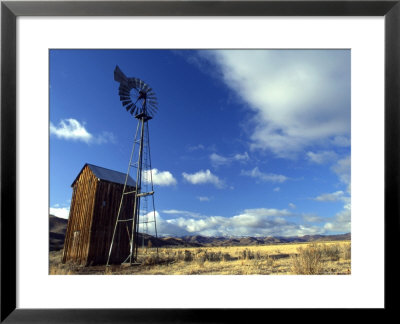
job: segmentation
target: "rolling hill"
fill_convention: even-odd
[[[67,219],[60,218],[53,215],[49,215],[49,249],[50,251],[54,251],[59,250],[63,248],[65,235],[66,230],[68,221]]]
[[[144,246],[148,246],[150,241],[152,247],[170,247],[174,246],[179,247],[196,247],[219,246],[243,246],[264,245],[284,243],[295,243],[321,241],[328,241],[351,240],[351,236],[350,232],[345,234],[333,235],[307,235],[299,237],[209,237],[198,235],[179,237],[156,237],[146,234],[143,236],[139,233],[139,242],[143,242]],[[55,251],[63,248],[66,229],[67,227],[68,220],[57,217],[53,215],[49,215],[49,247],[50,251]]]

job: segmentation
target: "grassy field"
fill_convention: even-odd
[[[279,275],[300,274],[311,275],[315,274],[330,275],[345,275],[351,273],[351,241],[336,241],[334,242],[302,243],[232,247],[171,248],[158,248],[158,254],[156,248],[146,249],[140,249],[138,259],[141,264],[134,266],[100,266],[84,267],[61,263],[62,250],[50,252],[49,265],[49,275],[58,275],[92,274],[97,275],[130,275],[134,274],[147,275]]]

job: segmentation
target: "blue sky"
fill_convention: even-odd
[[[126,173],[137,120],[122,107],[118,94],[118,85],[112,75],[117,64],[128,77],[137,77],[148,83],[154,90],[158,99],[159,112],[149,123],[156,210],[159,235],[268,236],[300,236],[310,234],[333,234],[350,232],[350,139],[350,50],[50,50],[50,213],[67,218],[72,193],[71,184],[85,163],[89,163]]]

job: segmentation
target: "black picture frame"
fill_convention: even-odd
[[[296,1],[277,0],[243,1],[182,1],[1,1],[1,242],[1,323],[145,323],[151,322],[164,323],[235,322],[245,315],[249,321],[265,314],[266,309],[215,309],[211,310],[197,309],[16,309],[16,189],[16,112],[16,19],[20,16],[384,16],[385,22],[385,164],[385,287],[385,299],[383,311],[395,310],[397,306],[396,295],[399,281],[395,263],[398,252],[390,252],[396,245],[400,227],[399,209],[400,205],[399,184],[399,160],[400,150],[399,139],[400,117],[400,0],[360,1],[336,1],[332,0]]]

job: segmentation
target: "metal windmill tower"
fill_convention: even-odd
[[[152,119],[157,110],[157,100],[155,94],[150,86],[138,78],[127,78],[117,65],[114,71],[114,80],[120,83],[119,90],[120,99],[127,112],[134,116],[138,121],[124,186],[114,229],[108,256],[107,264],[108,266],[116,238],[116,234],[118,226],[125,226],[129,236],[130,252],[126,259],[123,263],[138,264],[138,248],[140,244],[139,235],[139,229],[142,233],[142,244],[144,247],[144,233],[148,233],[148,224],[154,223],[155,236],[157,237],[156,219],[154,201],[154,192],[152,174],[150,150],[149,131],[148,121]],[[133,213],[132,218],[124,219],[121,218],[121,210],[127,195],[135,195]],[[128,189],[127,186],[128,179],[132,168],[136,169],[136,185],[135,190]],[[151,202],[148,201],[151,196]]]

